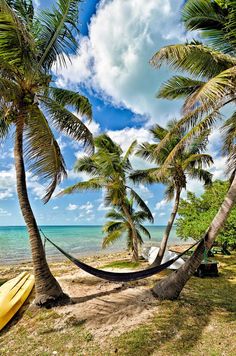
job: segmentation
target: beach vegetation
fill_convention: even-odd
[[[132,251],[132,260],[136,261],[135,255],[134,236],[132,226],[131,224],[131,218],[133,223],[136,231],[138,243],[139,247],[143,244],[143,240],[142,236],[152,239],[150,233],[146,227],[142,224],[147,220],[149,220],[149,214],[144,210],[136,210],[133,203],[133,199],[130,200],[126,197],[126,204],[130,219],[125,215],[123,210],[121,206],[114,208],[107,213],[106,217],[110,219],[105,224],[103,228],[103,233],[106,235],[103,240],[102,247],[105,248],[116,242],[116,241],[122,237],[126,237],[127,241],[127,249]]]
[[[173,131],[182,126],[189,128],[188,132],[169,154],[162,166],[161,172],[165,171],[169,165],[177,155],[184,143],[188,142],[191,137],[197,133],[203,132],[214,126],[221,116],[220,110],[227,105],[235,101],[235,51],[236,37],[235,33],[236,13],[236,5],[235,1],[218,2],[209,0],[188,0],[183,8],[182,17],[186,29],[190,31],[197,31],[201,37],[188,43],[172,45],[162,48],[155,54],[151,60],[152,65],[157,68],[165,64],[175,70],[184,72],[184,76],[178,75],[173,77],[163,84],[158,94],[158,98],[174,100],[175,99],[184,99],[183,114]],[[224,123],[222,129],[222,136],[224,143],[223,153],[227,156],[227,171],[229,175],[231,184],[219,209],[204,234],[204,239],[199,244],[191,258],[176,272],[155,286],[153,290],[157,297],[161,299],[174,299],[178,297],[184,286],[201,262],[206,249],[210,249],[220,231],[223,227],[236,201],[236,190],[235,157],[236,148],[235,144],[236,128],[235,111]],[[159,153],[166,142],[170,139],[172,132],[168,132],[155,154]]]
[[[132,173],[130,177],[134,182],[155,183],[161,183],[166,186],[165,195],[166,202],[174,200],[172,211],[162,238],[159,250],[154,262],[153,267],[161,263],[175,218],[178,211],[179,203],[182,190],[186,188],[187,181],[190,179],[197,179],[203,182],[206,186],[211,184],[212,174],[204,168],[209,167],[213,162],[212,157],[208,154],[204,153],[208,142],[209,131],[207,130],[192,137],[188,144],[183,145],[177,154],[165,170],[160,170],[170,153],[186,134],[186,130],[182,127],[177,128],[171,135],[169,139],[161,149],[157,155],[156,153],[158,146],[166,136],[177,124],[177,120],[173,120],[168,123],[166,129],[156,124],[150,131],[152,134],[154,143],[142,143],[137,150],[135,154],[147,160],[156,166],[145,170],[139,170]]]
[[[50,306],[54,304],[63,303],[69,300],[51,273],[46,260],[45,254],[36,220],[29,201],[26,179],[26,170],[31,172],[44,183],[48,183],[43,200],[45,204],[50,199],[56,187],[66,175],[66,167],[61,151],[54,134],[56,130],[71,137],[92,148],[92,135],[81,119],[70,111],[69,107],[91,120],[92,110],[88,99],[79,93],[55,87],[53,83],[52,67],[57,59],[58,65],[64,65],[68,55],[75,52],[78,45],[77,37],[78,31],[78,8],[79,0],[58,0],[55,6],[49,9],[35,11],[32,0],[22,1],[13,1],[1,0],[0,5],[0,85],[1,89],[0,112],[0,139],[4,140],[14,132],[14,153],[17,191],[20,208],[28,230],[34,267],[36,296],[35,303],[40,306]]]
[[[67,284],[71,284],[73,275],[73,291],[76,287],[80,294],[80,304],[87,314],[87,318],[77,311],[79,305],[75,304],[68,307],[61,307],[51,310],[34,308],[33,305],[27,304],[23,307],[12,321],[0,333],[0,354],[4,356],[9,354],[22,356],[27,355],[92,355],[96,356],[116,354],[125,355],[137,355],[137,353],[147,356],[153,354],[164,356],[175,355],[225,355],[234,356],[236,349],[235,329],[236,297],[236,256],[234,251],[230,256],[223,256],[217,255],[217,259],[220,264],[220,276],[216,278],[191,278],[181,297],[176,302],[155,300],[150,292],[150,286],[156,281],[168,275],[169,271],[163,271],[161,276],[154,276],[144,280],[127,283],[126,290],[130,294],[125,294],[125,287],[117,289],[121,285],[115,285],[115,291],[109,288],[110,284],[105,284],[107,289],[104,289],[104,282],[98,279],[93,279],[95,286],[90,285],[91,278],[87,275],[79,277],[77,268],[68,264],[66,274],[62,271],[61,276]],[[135,313],[140,315],[139,323],[131,325],[128,323]],[[101,257],[100,264],[109,266],[109,258],[107,254]],[[61,267],[61,263],[54,263],[50,266],[53,273]],[[6,267],[0,267],[0,273],[3,278],[8,278]],[[140,298],[135,294],[136,288],[139,288]],[[96,293],[102,293],[102,297],[98,298]],[[111,327],[113,316],[116,322]],[[84,296],[80,291],[84,285]],[[143,317],[148,311],[148,319]],[[113,254],[110,261],[115,262]],[[10,264],[7,270],[12,271]],[[98,262],[95,257],[93,263]],[[94,304],[95,308],[89,309]]]
[[[187,198],[180,200],[178,215],[176,222],[176,232],[178,236],[185,240],[185,239],[192,238],[196,240],[201,238],[212,220],[216,214],[229,188],[230,183],[227,181],[222,181],[218,180],[213,182],[212,187],[206,187],[205,190],[201,196],[196,196],[196,194],[191,192],[187,192]],[[235,233],[236,229],[236,208],[234,207],[231,211],[229,216],[222,229],[219,233],[216,239],[216,243],[222,245],[226,243],[229,246],[236,247],[236,237]]]
[[[99,190],[104,189],[105,193],[104,202],[105,207],[114,207],[117,211],[110,212],[109,217],[115,216],[115,214],[122,214],[132,232],[132,243],[133,257],[134,261],[138,261],[138,246],[140,238],[134,218],[135,216],[131,207],[134,204],[141,209],[141,214],[145,215],[145,219],[153,223],[153,217],[151,212],[146,204],[137,192],[130,186],[128,186],[128,178],[133,169],[130,160],[130,155],[134,152],[136,145],[136,141],[133,141],[125,153],[120,146],[113,141],[108,135],[103,134],[94,138],[95,153],[91,155],[86,155],[77,161],[74,168],[76,172],[84,172],[92,177],[85,181],[81,181],[63,190],[60,195],[70,194],[87,190]],[[110,227],[107,225],[105,228],[110,237],[106,239],[106,244],[120,235],[121,230],[117,229],[115,232],[114,225]],[[133,203],[130,205],[130,198]],[[116,226],[120,226],[118,221]],[[113,234],[110,233],[113,228]]]

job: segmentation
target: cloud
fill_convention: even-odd
[[[60,209],[59,208],[58,206],[55,206],[51,209],[56,210]]]
[[[168,107],[163,100],[156,100],[155,96],[158,86],[166,77],[166,70],[154,70],[148,62],[155,52],[164,45],[184,41],[184,32],[180,20],[180,11],[182,4],[182,0],[148,0],[106,0],[100,2],[96,13],[91,20],[89,28],[89,36],[80,38],[80,47],[77,54],[70,57],[71,62],[57,73],[58,79],[56,84],[63,86],[67,85],[71,86],[82,85],[104,99],[119,107],[124,107],[132,110],[135,114],[150,117],[152,121],[166,122],[170,112],[174,115],[178,110],[178,103],[169,103]]]
[[[155,210],[160,210],[164,208],[166,208],[166,207],[168,203],[166,200],[167,199],[164,199],[156,203]]]
[[[128,127],[121,130],[117,130],[113,131],[108,129],[107,133],[112,139],[113,140],[120,145],[124,151],[126,151],[134,140],[135,140],[139,143],[146,141],[151,142],[152,136],[149,130],[148,130],[144,128],[130,128]]]
[[[148,187],[143,184],[140,184],[136,186],[135,189],[136,192],[146,199],[151,198],[154,196],[153,192],[147,188]],[[147,201],[147,203],[145,202],[147,205],[148,203]]]
[[[87,203],[79,207],[80,210],[85,210],[86,214],[90,214],[88,213],[92,212],[92,210],[94,206],[91,202],[87,201]]]
[[[74,210],[78,209],[78,205],[73,204],[69,203],[69,204],[66,208],[66,210],[70,211],[74,211]]]
[[[2,209],[1,207],[0,210],[0,216],[11,216],[12,214],[6,210]]]
[[[0,200],[6,199],[11,197],[15,194],[16,180],[15,170],[13,164],[8,170],[4,170],[0,171]]]

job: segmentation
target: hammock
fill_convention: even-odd
[[[109,281],[122,282],[134,281],[137,280],[152,276],[153,275],[159,273],[167,268],[176,261],[197,244],[202,241],[202,239],[198,241],[191,246],[183,252],[174,258],[158,266],[153,267],[143,270],[139,271],[122,273],[120,272],[114,272],[106,271],[92,267],[77,259],[65,251],[53,242],[41,231],[43,234],[45,239],[49,242],[61,252],[65,256],[78,267],[90,274],[95,276]]]

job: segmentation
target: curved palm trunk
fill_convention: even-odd
[[[14,151],[16,175],[18,198],[22,214],[24,218],[27,228],[30,240],[35,279],[35,284],[36,296],[35,303],[39,306],[51,307],[60,304],[64,304],[70,300],[68,296],[64,294],[60,286],[51,273],[46,260],[45,254],[40,235],[34,215],[29,202],[26,183],[25,170],[23,156],[23,129],[24,125],[23,121],[19,118],[16,124],[15,142]]]
[[[128,220],[131,227],[132,233],[133,252],[132,259],[133,261],[137,262],[139,257],[138,252],[138,238],[136,229],[131,216],[126,206],[123,203],[122,208]]]
[[[154,286],[153,291],[154,295],[161,299],[176,299],[179,295],[186,283],[194,273],[199,266],[202,260],[205,247],[208,249],[210,249],[221,228],[222,228],[227,219],[229,214],[233,207],[236,202],[236,176],[235,176],[231,185],[220,208],[214,218],[207,231],[205,235],[205,242],[203,241],[199,244],[194,253],[182,267]]]
[[[169,219],[163,236],[158,253],[154,261],[151,266],[152,267],[160,265],[163,258],[164,253],[166,249],[167,244],[172,227],[177,213],[180,199],[180,196],[181,190],[178,189],[176,192],[175,202],[173,208],[172,212]]]

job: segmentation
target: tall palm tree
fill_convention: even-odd
[[[112,205],[112,206],[120,208],[128,221],[132,230],[134,254],[133,255],[134,260],[138,260],[138,235],[130,210],[129,204],[127,204],[128,191],[131,198],[142,210],[146,212],[149,221],[153,222],[153,218],[149,209],[145,203],[133,188],[127,185],[127,179],[132,170],[132,168],[129,157],[133,152],[136,145],[136,141],[133,142],[125,153],[124,153],[119,145],[112,141],[112,140],[106,133],[94,138],[94,145],[96,150],[93,155],[83,157],[76,162],[75,171],[80,172],[85,172],[93,178],[86,181],[79,182],[72,186],[67,188],[60,193],[60,195],[69,194],[84,190],[94,190],[105,189],[105,205],[108,206]]]
[[[176,126],[177,122],[176,120],[172,120],[167,124],[167,128],[165,129],[158,125],[156,125],[150,130],[154,140],[158,143],[144,143],[140,145],[136,153],[139,156],[157,165],[156,167],[145,170],[139,170],[130,175],[134,181],[153,183],[164,183],[167,187],[165,192],[166,200],[169,201],[174,199],[174,205],[163,236],[158,253],[153,263],[153,266],[158,265],[161,263],[167,244],[168,240],[178,209],[182,190],[186,188],[187,179],[198,179],[204,182],[205,186],[211,184],[212,175],[202,167],[205,165],[209,165],[213,162],[211,156],[203,153],[208,142],[208,137],[209,131],[195,136],[188,145],[184,145],[175,157],[162,173],[159,174],[161,168],[172,149],[177,145],[186,134],[186,130],[182,128],[178,128],[171,136],[170,139],[160,151],[158,155],[156,153],[158,146],[169,132]]]
[[[235,26],[236,22],[236,1],[216,0],[188,0],[183,9],[183,20],[188,30],[200,31],[205,40],[205,44],[194,40],[190,43],[173,45],[163,48],[154,55],[151,62],[154,66],[158,67],[165,63],[169,64],[172,68],[190,73],[190,77],[180,76],[175,76],[162,86],[158,96],[169,99],[184,98],[183,116],[177,126],[184,125],[191,128],[185,136],[169,154],[163,166],[163,171],[177,154],[185,142],[197,132],[201,132],[212,126],[219,117],[219,110],[229,103],[235,103],[236,97],[235,93],[236,81],[236,60],[235,56],[236,44]],[[228,154],[228,172],[231,176],[231,186],[220,209],[205,234],[205,245],[202,241],[189,261],[175,273],[154,287],[155,294],[160,298],[174,299],[178,296],[185,284],[195,271],[202,260],[204,249],[211,247],[219,231],[222,227],[236,201],[236,185],[235,168],[236,148],[235,144],[236,130],[236,112],[226,120],[223,127],[225,136],[224,143],[224,152]],[[172,133],[168,133],[162,143],[163,147],[169,139]],[[160,145],[157,154],[161,147]]]
[[[132,251],[133,255],[131,259],[136,260],[135,251],[136,249],[134,236],[131,224],[124,213],[123,209],[119,206],[110,210],[106,215],[106,217],[112,219],[105,224],[103,228],[103,232],[107,234],[103,240],[103,248],[105,248],[114,242],[121,237],[126,234],[127,236],[127,248]],[[149,219],[149,215],[146,211],[140,210],[136,211],[134,207],[132,199],[130,200],[126,199],[126,205],[135,227],[139,246],[143,243],[142,234],[150,238],[151,238],[149,231],[141,224],[145,221]]]
[[[66,175],[65,163],[52,130],[54,128],[88,145],[92,145],[92,135],[83,122],[69,110],[68,106],[91,119],[92,113],[90,104],[87,98],[77,93],[50,85],[52,81],[51,67],[57,58],[61,64],[65,64],[65,58],[77,48],[77,41],[75,37],[77,32],[78,14],[78,0],[58,0],[57,5],[50,10],[38,11],[35,15],[32,0],[19,1],[21,0],[12,1],[0,0],[0,123],[0,140],[5,139],[13,127],[15,131],[14,153],[17,185],[17,192],[20,206],[28,231],[31,247],[35,278],[36,299],[35,304],[42,306],[50,306],[68,301],[68,297],[63,292],[56,279],[52,276],[47,263],[37,224],[30,203],[27,191],[25,168],[25,162],[27,162],[27,168],[43,180],[49,182],[43,202],[48,202],[57,185]]]

